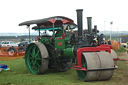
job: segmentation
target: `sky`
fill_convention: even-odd
[[[87,18],[85,17],[92,17],[92,27],[94,27],[94,25],[97,25],[97,29],[101,31],[107,30],[108,31],[112,30],[113,31],[128,31],[128,0],[1,0],[0,3],[0,33],[9,33],[7,32],[14,33],[27,33],[28,31],[29,30],[25,27],[27,26],[18,26],[19,23],[30,20],[41,19],[54,16],[63,16],[68,17],[74,20],[74,21],[77,25],[76,9],[83,9],[83,29],[87,29]],[[113,22],[112,26],[111,24],[110,26],[110,22]],[[30,31],[33,32],[35,31]]]

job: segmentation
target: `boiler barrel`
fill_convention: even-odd
[[[70,48],[63,49],[63,51],[61,55],[61,57],[66,57],[71,58],[75,58],[75,56],[73,52],[74,46]]]

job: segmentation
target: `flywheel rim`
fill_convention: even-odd
[[[41,66],[41,59],[42,61],[41,55],[39,49],[36,45],[30,45],[32,46],[27,49],[28,52],[25,53],[29,53],[25,55],[30,57],[25,57],[27,67],[28,67],[29,72],[31,72],[33,74],[38,74],[39,71]]]

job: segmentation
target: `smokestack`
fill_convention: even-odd
[[[91,34],[92,32],[92,25],[91,21],[92,17],[87,17],[88,30],[88,33]]]
[[[83,20],[82,15],[83,9],[79,9],[75,11],[77,11],[77,18],[78,30],[78,42],[81,43],[82,42],[83,34],[83,25],[82,20],[83,22],[82,18]]]
[[[97,34],[97,25],[94,25],[95,34]]]

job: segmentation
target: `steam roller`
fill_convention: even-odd
[[[73,20],[67,17],[61,16],[57,16],[36,20],[32,20],[23,22],[18,25],[21,26],[26,25],[30,30],[30,25],[35,24],[37,25],[31,28],[39,33],[39,35],[35,38],[36,42],[34,43],[30,43],[27,47],[26,51],[25,52],[25,63],[28,70],[31,74],[45,74],[48,69],[52,69],[58,71],[58,72],[62,72],[66,71],[71,68],[76,70],[77,75],[80,80],[85,81],[92,81],[105,80],[109,80],[113,75],[114,69],[118,68],[117,67],[114,63],[114,59],[118,57],[112,57],[117,55],[113,51],[111,46],[101,44],[100,41],[98,33],[97,26],[95,25],[93,30],[92,27],[91,21],[92,17],[87,17],[87,20],[88,28],[85,33],[83,29],[82,15],[83,9],[78,9],[77,12],[77,25],[75,24]],[[77,32],[73,29],[78,28]],[[74,65],[72,66],[69,64],[73,63]],[[51,35],[49,34],[52,33]]]

